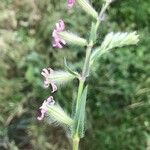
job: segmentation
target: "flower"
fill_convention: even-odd
[[[51,68],[45,69],[47,68],[44,68],[41,73],[45,78],[44,85],[45,88],[48,88],[50,84],[52,88],[52,93],[56,91],[57,91],[57,87],[55,83],[52,79],[54,76],[54,72]]]
[[[77,0],[68,0],[68,7],[71,8],[75,5],[76,1]]]
[[[53,31],[52,35],[53,39],[53,47],[59,48],[63,48],[63,44],[64,46],[66,44],[65,40],[62,39],[59,35],[59,33],[65,30],[65,25],[63,20],[60,20],[57,24],[56,22],[56,27]]]
[[[44,118],[48,111],[48,107],[50,107],[54,105],[55,103],[54,98],[53,100],[53,96],[51,96],[46,100],[45,100],[39,110],[39,113],[37,119],[40,121]]]

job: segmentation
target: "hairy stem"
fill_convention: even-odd
[[[79,146],[79,141],[81,140],[77,137],[74,137],[73,140],[73,150],[78,150]]]
[[[100,21],[103,17],[103,16],[111,2],[113,2],[111,0],[107,0],[104,6],[103,6],[99,15]]]
[[[76,104],[76,112],[79,106],[79,102],[80,102],[84,87],[85,82],[87,77],[88,77],[90,69],[90,58],[94,42],[96,42],[92,40],[94,39],[89,39],[89,44],[87,45],[86,54],[84,65],[82,71],[81,77],[79,79],[79,84],[77,97]],[[108,7],[111,1],[111,0],[108,2],[106,2],[104,6],[103,6],[99,16],[99,18],[96,23],[95,26],[95,31],[97,35],[98,28],[101,22],[103,15]],[[77,135],[76,134],[73,138],[73,150],[78,150],[79,146],[80,137]],[[91,35],[90,36],[91,38]]]
[[[89,74],[89,64],[91,53],[91,52],[93,45],[93,41],[90,41],[90,42],[87,47],[86,54],[85,62],[84,65],[82,73],[82,79],[83,77],[86,81],[86,78]]]
[[[93,45],[93,41],[90,41],[88,45],[87,44],[86,56],[84,64],[82,71],[81,78],[80,76],[79,83],[78,92],[77,96],[76,105],[76,112],[79,106],[79,102],[80,102],[84,87],[85,82],[88,75],[89,75],[89,71],[90,63],[89,65],[91,53]],[[80,138],[77,134],[77,136],[73,137],[73,150],[78,150]]]
[[[77,97],[76,104],[76,111],[77,111],[79,104],[80,99],[83,91],[84,85],[85,80],[83,79],[84,80],[80,79],[79,80],[79,84]]]

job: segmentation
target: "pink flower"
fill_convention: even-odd
[[[37,119],[40,121],[44,118],[48,111],[48,107],[50,107],[54,105],[55,103],[55,102],[52,96],[51,96],[46,100],[45,100],[39,110],[39,113]]]
[[[57,91],[57,87],[54,81],[53,80],[54,76],[54,72],[51,68],[45,69],[47,68],[44,68],[41,73],[43,75],[45,79],[44,83],[44,87],[47,88],[51,85],[52,89],[52,93],[56,91]]]
[[[71,8],[75,5],[76,1],[77,0],[68,0],[68,7]]]
[[[53,39],[53,47],[59,48],[63,48],[64,47],[62,46],[66,44],[65,40],[64,40],[59,36],[59,32],[61,32],[65,30],[65,25],[63,20],[60,20],[57,24],[56,22],[56,27],[53,31],[52,35]]]

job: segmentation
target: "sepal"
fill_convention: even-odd
[[[60,31],[59,36],[63,39],[68,43],[73,45],[86,46],[87,44],[87,43],[86,39],[80,37],[70,32],[64,31],[65,32],[61,32]]]
[[[78,3],[86,13],[90,15],[96,19],[98,19],[98,14],[95,10],[89,3],[87,0],[77,0]]]
[[[71,127],[73,123],[73,120],[61,107],[57,104],[53,105],[52,107],[48,107],[47,117],[48,117],[51,122],[59,124],[66,125],[69,127]]]

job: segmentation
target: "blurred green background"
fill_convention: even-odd
[[[41,104],[50,94],[50,89],[43,89],[43,80],[40,74],[41,70],[45,67],[50,67],[58,69],[64,69],[63,60],[64,55],[70,63],[75,64],[79,71],[85,54],[85,50],[77,47],[67,47],[61,50],[52,48],[51,43],[51,34],[56,22],[60,19],[64,19],[68,30],[78,33],[82,36],[87,37],[90,26],[91,18],[87,16],[77,5],[75,9],[68,11],[67,9],[66,0],[11,0],[1,0],[0,3],[0,150],[70,150],[71,146],[64,129],[58,126],[51,125],[46,122],[38,122],[36,118],[37,111]],[[150,150],[150,51],[150,4],[149,0],[115,0],[107,12],[106,19],[102,24],[99,30],[100,37],[99,44],[106,34],[111,31],[132,31],[136,30],[140,36],[140,41],[138,45],[134,46],[116,49],[109,53],[104,55],[95,65],[93,69],[93,74],[89,79],[89,91],[87,105],[87,126],[86,137],[81,140],[81,150]],[[66,85],[57,92],[54,97],[66,111],[70,112],[72,100],[76,97],[77,87],[77,80]],[[98,12],[102,5],[102,0],[93,0],[92,3]]]

